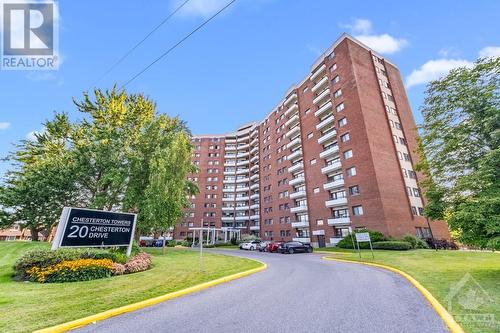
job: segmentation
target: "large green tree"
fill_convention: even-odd
[[[420,127],[421,135],[420,148],[425,157],[417,167],[427,175],[427,179],[423,184],[428,202],[425,213],[429,218],[446,220],[451,230],[455,232],[459,240],[465,244],[485,248],[500,249],[500,58],[485,58],[477,61],[472,68],[460,68],[453,70],[446,76],[439,80],[431,82],[427,88],[425,102],[421,110],[425,121]]]
[[[4,183],[0,188],[0,223],[4,225],[19,220],[25,221],[32,231],[49,230],[57,221],[58,216],[65,205],[75,205],[100,209],[126,211],[138,213],[138,232],[148,233],[171,226],[178,220],[179,208],[186,205],[186,196],[195,192],[197,188],[186,180],[187,172],[192,172],[190,134],[182,120],[157,113],[154,102],[140,94],[131,94],[113,89],[109,91],[95,90],[93,95],[85,94],[83,100],[75,102],[76,108],[83,116],[81,121],[71,122],[66,114],[56,114],[54,119],[46,123],[44,132],[36,135],[35,140],[24,140],[10,157],[15,163],[15,168],[8,173]]]

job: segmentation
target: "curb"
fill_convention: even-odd
[[[436,312],[441,318],[447,326],[451,333],[465,333],[458,323],[454,320],[450,313],[446,310],[432,294],[415,279],[412,276],[405,272],[393,267],[381,264],[367,262],[333,258],[329,257],[322,257],[322,259],[349,263],[353,263],[377,267],[392,271],[406,278],[410,283],[414,285],[417,290],[424,296],[431,305]]]
[[[206,289],[210,287],[251,275],[264,270],[267,268],[267,264],[254,259],[249,259],[259,262],[262,266],[206,282],[190,287],[163,295],[120,307],[68,322],[43,329],[34,331],[34,333],[49,333],[65,332],[69,330],[81,327],[99,321],[107,319],[114,316],[144,308],[153,305],[169,300]]]

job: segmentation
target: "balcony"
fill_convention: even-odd
[[[302,149],[298,149],[291,153],[287,156],[287,160],[293,161],[294,160],[300,157],[302,157]]]
[[[235,219],[237,221],[247,221],[249,220],[249,216],[236,216]]]
[[[250,220],[258,220],[260,219],[260,215],[259,214],[255,214],[250,216]]]
[[[236,154],[234,153],[230,154],[225,154],[224,157],[226,159],[234,159],[236,158]]]
[[[331,130],[331,131],[325,134],[319,138],[318,139],[318,143],[321,144],[322,144],[331,139],[336,138],[337,132],[336,134],[336,130]]]
[[[244,150],[249,148],[249,144],[247,143],[248,144],[238,145],[237,148],[239,150]]]
[[[327,174],[340,169],[342,168],[340,160],[339,162],[335,162],[322,168],[321,171],[323,174]]]
[[[232,205],[231,207],[227,206],[223,206],[222,209],[222,211],[233,211],[234,209],[234,208]]]
[[[251,227],[250,225],[250,230],[255,231],[260,230],[260,225],[252,225]]]
[[[257,127],[255,127],[250,134],[250,138],[254,137],[254,136],[258,135],[259,131]]]
[[[290,208],[290,211],[291,213],[295,213],[306,212],[308,209],[307,205],[301,205],[299,206],[295,206]]]
[[[328,182],[323,185],[323,188],[326,190],[330,190],[344,186],[344,179],[338,179],[336,180],[335,180]]]
[[[350,218],[348,217],[343,217],[341,218],[329,218],[328,221],[328,225],[331,226],[339,226],[350,225]]]
[[[299,115],[297,114],[293,116],[285,122],[285,126],[288,127],[290,127],[299,122]]]
[[[247,160],[243,161],[237,162],[236,166],[242,166],[247,165],[250,163],[248,162],[250,161]]]
[[[234,144],[236,143],[236,139],[234,138],[226,138],[225,140],[225,144]]]
[[[296,126],[291,129],[286,133],[286,137],[289,138],[294,136],[300,133],[300,126],[298,125]]]
[[[252,154],[252,155],[258,152],[258,146],[252,146],[254,147],[250,150],[250,154]]]
[[[223,180],[223,184],[230,184],[234,183],[236,179],[234,178],[230,179],[225,179]]]
[[[294,199],[301,198],[306,196],[306,192],[305,190],[301,190],[299,191],[293,192],[289,194],[290,199]]]
[[[253,181],[259,178],[259,174],[256,174],[252,175],[249,179]]]
[[[234,151],[236,150],[236,146],[230,145],[226,146],[225,147],[225,151]]]
[[[295,92],[291,95],[285,100],[283,104],[286,106],[287,106],[291,103],[297,99],[297,95]]]
[[[248,205],[244,206],[237,206],[236,205],[235,210],[240,211],[244,210],[248,210],[250,209]]]
[[[259,197],[259,193],[254,193],[256,194],[252,194],[250,197],[250,199],[255,200],[253,199],[258,199]]]
[[[251,191],[252,190],[254,190],[259,188],[259,184],[257,183],[253,184],[250,186]]]
[[[291,225],[293,228],[305,228],[309,227],[309,222],[307,221],[300,221],[298,222],[292,222]]]
[[[310,243],[311,241],[309,237],[296,237],[291,239],[293,240],[293,241],[305,243]]]
[[[250,200],[249,196],[242,196],[240,197],[236,197],[235,196],[234,201],[239,202],[244,201],[248,201]]]
[[[313,103],[317,105],[321,104],[326,98],[330,96],[330,92],[329,88],[327,88],[324,90],[317,96],[313,99]]]
[[[297,138],[289,142],[286,147],[289,149],[291,149],[301,144],[301,139],[302,138],[298,137]]]
[[[297,163],[288,168],[288,172],[291,173],[298,171],[303,170],[304,166],[303,162],[298,162],[300,163]]]
[[[328,81],[328,77],[325,75],[322,79],[317,82],[311,89],[312,92],[314,93],[321,89],[321,88],[325,86]]]
[[[321,75],[326,69],[326,64],[324,64],[318,68],[313,72],[312,73],[310,77],[310,80],[313,81]]]
[[[233,187],[229,187],[231,188],[223,188],[223,193],[234,192],[235,190],[235,188]]]
[[[326,207],[330,207],[343,206],[347,205],[347,199],[346,197],[342,197],[342,198],[333,199],[325,201],[325,203]]]
[[[235,173],[238,175],[245,174],[249,173],[249,169],[248,168],[244,168],[244,169],[237,170]]]
[[[247,186],[243,187],[236,187],[234,191],[235,192],[245,192],[250,190],[251,189]]]
[[[320,130],[331,124],[335,123],[334,122],[335,117],[332,115],[331,115],[316,125],[316,129],[319,130]]]
[[[236,163],[234,162],[225,162],[224,165],[225,167],[229,167],[236,166]]]
[[[250,209],[256,210],[259,209],[260,205],[261,204],[252,204],[250,207]]]
[[[287,117],[296,113],[299,109],[297,104],[294,104],[285,111],[284,115]]]
[[[253,165],[250,169],[250,171],[255,172],[253,171],[257,171],[259,170],[259,166],[260,165],[257,164]]]
[[[329,101],[323,105],[315,112],[315,116],[318,117],[322,116],[323,114],[332,110],[332,107],[333,105],[331,101]]]
[[[226,202],[233,202],[235,199],[235,197],[226,197],[221,199],[223,200],[221,201]]]
[[[221,217],[221,220],[224,222],[229,222],[234,221],[234,217],[230,216],[232,217],[228,217],[225,216]]]
[[[237,157],[238,158],[246,157],[249,156],[250,153],[247,151],[245,152],[238,152]]]
[[[250,160],[250,162],[254,163],[259,160],[259,156],[257,155],[253,156]]]
[[[224,170],[223,175],[227,176],[225,175],[235,175],[236,173],[236,171],[234,170],[232,171],[225,171]]]
[[[296,185],[303,184],[305,181],[305,179],[302,175],[301,177],[297,177],[292,179],[289,181],[289,185],[295,186]]]
[[[250,180],[250,178],[246,177],[244,178],[240,178],[235,180],[236,183],[242,183],[249,182]]]
[[[327,158],[332,156],[338,153],[339,151],[339,147],[336,145],[334,145],[320,153],[319,156],[322,158]]]

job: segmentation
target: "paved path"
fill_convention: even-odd
[[[396,274],[385,270],[361,265],[322,260],[320,255],[310,254],[285,255],[234,250],[211,251],[257,259],[269,264],[268,270],[199,292],[116,317],[84,327],[78,332],[196,332],[233,333],[250,332],[254,333],[305,332],[378,332],[431,333],[448,332],[445,325],[420,293],[403,278]]]

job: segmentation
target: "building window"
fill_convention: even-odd
[[[412,213],[415,217],[416,216],[418,215],[417,208],[415,206],[411,206]]]
[[[356,169],[355,167],[351,167],[347,169],[346,172],[347,176],[351,177],[356,175],[357,174]]]
[[[340,119],[338,122],[339,127],[342,127],[346,125],[347,124],[347,120],[344,116],[344,118]]]
[[[358,185],[354,185],[354,186],[349,187],[349,192],[351,196],[359,195],[360,194]]]
[[[335,91],[334,96],[336,98],[340,98],[338,97],[342,96],[342,91],[341,89],[337,89],[339,90]]]
[[[343,153],[344,159],[347,159],[352,158],[353,155],[352,150],[348,150]]]
[[[312,165],[316,164],[316,159],[312,159],[311,161],[310,159],[310,165]]]
[[[339,82],[340,80],[340,79],[339,75],[338,75],[333,78],[335,79],[332,79],[332,83],[334,84]]]
[[[341,103],[340,104],[336,106],[336,111],[338,112],[342,112],[340,111],[344,110],[345,107],[343,102]]]
[[[330,72],[332,72],[336,70],[337,68],[337,64],[336,63],[334,64],[330,67]]]
[[[305,115],[309,114],[310,113],[310,109],[306,109],[308,110],[305,110]]]
[[[359,216],[363,215],[363,209],[361,205],[357,206],[353,206],[352,208],[353,214],[355,216]]]
[[[316,223],[318,226],[322,226],[324,223],[322,219],[318,219],[317,218]]]
[[[316,194],[320,192],[320,188],[319,187],[315,187],[317,188],[314,188],[313,192]]]
[[[307,138],[310,139],[313,137],[313,132],[309,132],[311,133],[308,133]]]
[[[346,142],[350,140],[350,138],[349,133],[346,133],[340,136],[341,142]]]

